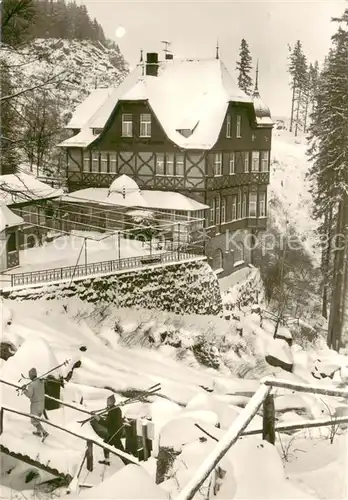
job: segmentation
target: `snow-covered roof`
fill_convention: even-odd
[[[81,129],[89,119],[91,119],[93,116],[104,103],[109,96],[112,92],[112,88],[102,88],[93,90],[89,95],[75,110],[73,115],[71,119],[65,128],[70,129]]]
[[[40,181],[31,175],[23,173],[16,174],[0,175],[0,201],[6,205],[11,205],[16,203],[20,203],[43,199],[54,198],[63,195],[63,189],[56,189]]]
[[[257,89],[256,89],[253,95],[253,101],[256,118],[256,121],[259,126],[273,125],[274,123],[271,117],[271,113],[269,108],[261,98],[259,93]]]
[[[20,225],[24,223],[24,219],[21,217],[12,212],[5,204],[0,202],[0,232],[7,228],[16,226]]]
[[[198,202],[180,193],[168,191],[160,191],[146,190],[129,193],[128,192],[124,198],[122,193],[114,191],[110,193],[110,189],[106,188],[87,188],[63,195],[60,200],[67,202],[84,203],[89,203],[108,204],[117,206],[134,207],[162,210],[197,211],[209,208],[208,206]]]
[[[75,128],[70,125],[79,124],[80,132],[74,136],[57,145],[63,147],[86,147],[100,136],[93,134],[93,129],[103,128],[122,95],[126,93],[136,84],[142,73],[141,67],[136,67],[121,83],[117,88],[102,89],[105,93],[96,94],[91,100],[91,109],[85,104],[87,99],[75,110],[67,128]],[[108,95],[106,96],[106,90],[108,91]],[[96,105],[99,101],[99,106]]]
[[[124,194],[122,193],[129,194],[130,194],[134,192],[138,192],[140,191],[139,187],[135,181],[128,176],[124,174],[117,178],[113,181],[109,188],[109,193],[115,193],[113,192]]]
[[[73,145],[86,148],[98,137],[86,134],[86,129],[90,128],[103,129],[106,124],[118,101],[128,101],[147,100],[169,139],[179,146],[185,149],[211,149],[217,141],[227,110],[229,102],[241,102],[253,104],[253,100],[242,91],[238,87],[224,65],[219,59],[193,60],[178,60],[164,61],[159,64],[158,76],[142,75],[142,69],[139,65],[109,96],[92,117],[86,111],[85,122],[78,135],[60,144],[60,146],[69,147]],[[191,136],[185,137],[178,131],[183,129],[192,130]]]
[[[196,201],[182,194],[177,192],[163,191],[158,191],[148,190],[146,191],[142,191],[144,197],[150,207],[160,210],[170,210],[189,211],[187,212],[195,211],[204,210],[210,207],[209,206]]]
[[[62,201],[68,201],[76,203],[93,203],[129,207],[143,207],[147,209],[148,205],[141,192],[134,192],[123,197],[123,193],[114,191],[110,193],[109,188],[87,188],[63,195],[61,198]]]

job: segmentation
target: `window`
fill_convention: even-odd
[[[249,217],[256,217],[257,215],[257,193],[252,192],[252,193],[249,194]]]
[[[9,253],[17,250],[17,242],[16,233],[14,232],[12,232],[8,234],[7,239],[7,252]]]
[[[251,168],[252,172],[257,172],[259,171],[259,167],[260,153],[259,151],[253,151],[252,154],[252,163]]]
[[[101,152],[100,157],[100,164],[101,168],[100,169],[101,172],[105,173],[109,170],[107,169],[108,165],[108,156],[106,152]]]
[[[170,176],[174,176],[174,154],[172,153],[166,153],[166,167],[165,174]]]
[[[160,153],[156,154],[156,175],[164,175],[164,155],[163,153]]]
[[[122,137],[132,137],[133,135],[133,121],[132,114],[122,114]]]
[[[90,172],[91,163],[90,160],[90,153],[89,151],[85,151],[83,154],[83,171],[86,172]]]
[[[222,198],[221,209],[221,224],[224,224],[226,221],[226,197]]]
[[[176,154],[176,176],[183,177],[184,175],[184,154]]]
[[[243,194],[242,203],[242,218],[245,218],[247,213],[246,211],[247,205],[247,195],[245,194]]]
[[[38,207],[38,224],[41,225],[46,225],[46,214],[44,209],[40,207]]]
[[[220,153],[216,153],[214,157],[214,176],[221,176],[222,174],[222,154]]]
[[[212,226],[215,224],[215,199],[213,199],[212,198],[210,207],[210,212],[209,225]]]
[[[216,199],[215,209],[215,213],[216,225],[219,225],[221,223],[220,216],[221,198],[219,194]]]
[[[229,175],[231,175],[235,174],[235,152],[231,152],[229,158]]]
[[[261,171],[263,172],[267,172],[269,169],[269,151],[262,151],[261,154]]]
[[[99,152],[92,152],[92,172],[99,172]]]
[[[241,116],[239,115],[237,115],[236,120],[236,136],[237,138],[241,138]]]
[[[228,114],[226,120],[226,138],[231,138],[231,116],[232,115]]]
[[[265,192],[261,192],[260,194],[259,192],[259,217],[266,217],[266,194]]]
[[[237,219],[237,195],[233,195],[232,198],[231,215],[231,220],[233,221]]]
[[[241,204],[242,194],[239,192],[237,199],[237,219],[240,219],[241,217]]]
[[[249,172],[249,152],[246,152],[243,154],[244,158],[244,172]]]
[[[240,255],[239,258],[240,256],[240,261],[244,261],[245,259],[245,250],[244,245],[241,241],[239,244]]]
[[[101,128],[93,128],[93,135],[100,135],[103,131],[103,129]]]
[[[151,114],[141,114],[140,117],[140,137],[151,137]]]
[[[37,225],[38,223],[38,214],[37,209],[35,206],[31,205],[27,205],[23,207],[23,209],[22,216],[27,223]]]
[[[110,152],[109,155],[109,172],[112,173],[116,173],[117,171],[117,153],[115,152]]]

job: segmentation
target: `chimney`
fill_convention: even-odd
[[[168,60],[173,60],[173,54],[171,53],[166,53],[165,55],[165,59]]]
[[[146,75],[151,76],[158,76],[158,53],[147,53],[146,66]]]

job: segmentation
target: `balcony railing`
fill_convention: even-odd
[[[27,272],[17,273],[7,275],[11,280],[11,287],[22,286],[44,283],[55,281],[76,279],[80,277],[107,274],[119,271],[124,271],[131,270],[146,266],[160,264],[167,264],[195,258],[202,258],[204,254],[202,249],[197,247],[193,250],[179,249],[172,252],[166,252],[127,258],[89,263],[80,265],[55,268]]]

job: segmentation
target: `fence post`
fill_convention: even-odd
[[[264,399],[263,405],[263,422],[262,439],[267,441],[274,446],[275,442],[275,413],[274,396],[270,394]]]
[[[92,441],[87,440],[87,448],[86,452],[87,460],[86,466],[88,471],[91,472],[93,471],[93,445]]]
[[[3,432],[3,420],[4,412],[3,408],[0,408],[0,436]]]
[[[128,424],[125,428],[126,434],[126,452],[136,457],[137,457],[138,453],[138,442],[137,429],[136,420],[132,420],[129,426]]]
[[[147,433],[147,422],[143,422],[142,425],[142,437],[143,453],[143,457],[144,461],[147,461],[149,458],[148,440]]]

